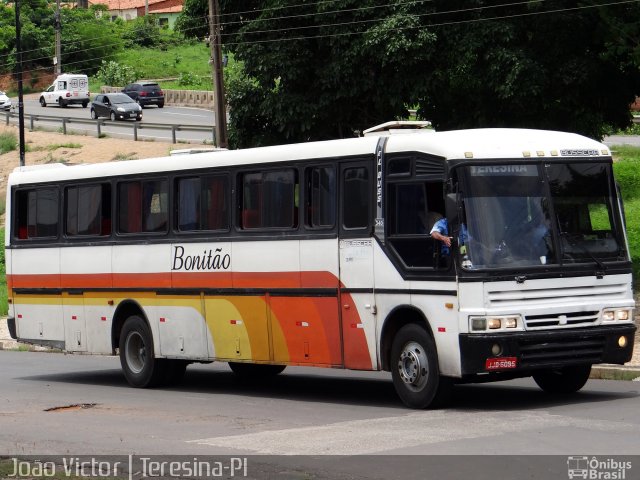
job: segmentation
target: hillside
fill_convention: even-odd
[[[25,137],[26,148],[25,161],[26,165],[31,165],[51,163],[64,163],[70,165],[84,163],[94,163],[155,157],[168,155],[171,149],[181,148],[166,142],[135,141],[115,138],[99,138],[82,135],[63,135],[59,133],[42,131],[32,131],[25,130]],[[19,152],[16,150],[0,155],[0,204],[4,205],[8,176],[15,167],[19,166]],[[18,138],[18,127],[2,125],[0,129],[0,133],[12,132]]]

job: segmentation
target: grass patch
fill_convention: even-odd
[[[17,137],[14,133],[10,132],[0,133],[0,155],[17,149],[18,145]]]
[[[53,151],[60,148],[77,149],[83,148],[83,144],[76,143],[68,142],[69,143],[57,144],[52,144],[47,146],[46,149],[50,151]]]
[[[627,234],[633,264],[634,274],[634,284],[637,288],[640,277],[640,147],[626,146],[612,146],[613,157],[616,160],[613,167],[616,179],[620,187],[624,204]]]
[[[118,153],[110,160],[113,161],[119,161],[134,160],[138,160],[136,152],[133,152],[129,153]]]
[[[180,45],[164,50],[145,48],[126,49],[118,54],[114,60],[120,64],[133,67],[138,74],[138,80],[155,80],[168,79],[159,83],[163,89],[196,90],[212,90],[211,68],[209,65],[210,49],[202,42]],[[89,86],[92,93],[100,91],[101,83],[97,78],[91,77]],[[199,81],[195,84],[191,85],[180,84],[178,79],[187,75]]]
[[[55,163],[59,163],[64,164],[68,163],[68,159],[66,159],[62,157],[54,157],[52,153],[48,153],[46,157],[43,161],[43,163],[50,164]]]

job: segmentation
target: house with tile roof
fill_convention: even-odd
[[[148,1],[148,7],[149,15],[154,15],[158,18],[160,25],[167,25],[172,28],[179,14],[182,12],[184,0],[89,0],[89,5],[102,4],[107,6],[108,12],[112,19],[121,18],[124,20],[132,20],[138,17],[145,15],[145,6]]]

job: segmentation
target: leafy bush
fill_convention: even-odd
[[[181,86],[199,86],[203,84],[203,79],[199,76],[190,72],[185,73],[180,73],[178,77],[178,84]]]
[[[614,157],[616,160],[614,164],[614,172],[622,194],[625,212],[627,233],[631,255],[634,267],[636,290],[640,279],[640,148],[628,146],[612,146]]]
[[[123,86],[138,80],[138,72],[133,67],[126,65],[122,65],[114,61],[109,61],[107,62],[103,60],[101,66],[96,75],[103,83],[104,85],[115,86]]]
[[[15,134],[11,132],[0,133],[0,155],[17,149],[17,139]]]

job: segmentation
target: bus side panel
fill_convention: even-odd
[[[376,341],[377,318],[375,314],[374,293],[374,280],[373,241],[370,237],[361,239],[347,239],[339,241],[340,280],[342,286],[340,296],[341,313],[345,368],[365,370],[378,369]]]
[[[211,356],[218,360],[267,362],[271,359],[269,343],[269,330],[267,318],[267,305],[263,296],[206,296],[205,300],[206,322],[213,340],[213,351]]]
[[[458,299],[453,295],[435,295],[415,293],[411,295],[411,303],[425,314],[430,326],[437,350],[440,374],[445,376],[456,377],[461,377],[461,364],[459,348]],[[442,282],[432,283],[412,282],[412,290],[442,290],[455,291],[457,285],[453,282],[448,283]]]
[[[89,351],[93,353],[111,353],[109,335],[104,339],[103,317],[111,310],[105,299],[102,308],[87,308],[85,300],[90,302],[97,293],[95,289],[112,287],[111,263],[112,259],[112,247],[107,245],[90,247],[69,247],[60,249],[60,257],[61,273],[60,280],[63,293],[63,315],[65,330],[65,341],[67,351]],[[110,346],[105,352],[105,343]],[[96,348],[102,344],[103,348]]]
[[[352,294],[342,293],[340,297],[340,304],[342,307],[342,328],[344,359],[345,368],[357,370],[373,370],[376,364],[372,358],[377,357],[376,353],[375,345],[368,341],[365,331],[365,325],[357,307],[358,303]],[[372,295],[366,294],[364,302],[370,301]],[[365,310],[366,319],[370,316],[369,310]],[[370,330],[376,327],[369,322]]]
[[[202,299],[199,295],[180,296],[168,295],[158,295],[157,300],[157,311],[159,326],[160,353],[165,357],[207,360],[209,355]]]
[[[112,302],[114,298],[114,292],[93,292],[85,292],[84,297],[84,310],[87,332],[88,352],[96,354],[112,354],[111,331],[116,302]],[[111,306],[110,302],[114,303]]]
[[[285,297],[275,296],[270,298],[272,332],[274,332],[274,361],[284,363],[288,360],[292,363],[337,366],[342,366],[337,297]],[[277,330],[281,331],[284,338],[284,344],[280,342],[276,343]]]
[[[167,273],[158,273],[167,271],[166,265],[171,261],[170,252],[166,245],[159,244],[155,245],[117,245],[112,248],[112,280],[115,293],[119,298],[114,299],[115,306],[128,299],[134,299],[143,309],[151,330],[154,342],[154,352],[155,356],[161,356],[161,350],[159,336],[159,317],[156,307],[156,290],[171,287],[171,275]],[[127,289],[141,289],[137,291],[126,291]],[[125,289],[118,293],[118,289]]]
[[[63,347],[65,340],[61,298],[58,292],[61,286],[60,281],[60,250],[56,248],[35,248],[31,249],[14,249],[12,253],[12,265],[11,284],[13,289],[26,289],[24,293],[14,294],[14,308],[18,335],[20,339],[34,343],[43,342],[54,342],[54,346]],[[47,289],[56,293],[47,293]],[[42,293],[37,292],[42,289]]]

